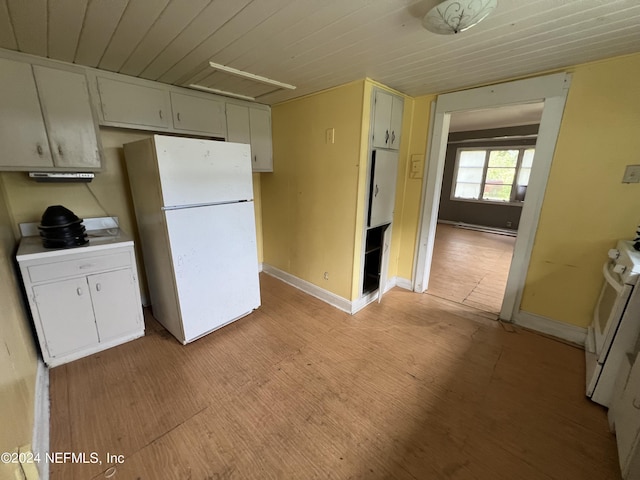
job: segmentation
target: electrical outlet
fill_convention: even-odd
[[[622,183],[640,183],[640,165],[627,165],[623,178]]]
[[[328,272],[324,272],[323,278],[325,279],[323,280],[328,280],[329,278],[329,274]]]

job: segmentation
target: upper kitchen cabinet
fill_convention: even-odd
[[[147,85],[97,76],[97,82],[102,118],[102,124],[109,126],[150,130],[168,130],[170,126],[171,108],[169,93],[165,88],[156,88]]]
[[[254,172],[273,172],[271,122],[271,118],[270,109],[227,103],[226,112],[228,141],[242,143],[248,143],[251,145],[252,157],[252,168]]]
[[[373,128],[373,133],[372,144],[373,148],[399,149],[401,133],[403,110],[403,104],[404,102],[402,98],[382,90],[376,89],[374,99]]]
[[[171,92],[171,104],[173,112],[173,129],[222,138],[226,138],[226,130],[225,107],[224,102],[200,96]]]
[[[85,74],[0,58],[0,140],[3,146],[3,154],[0,158],[0,169],[10,171],[25,171],[38,169],[44,171],[95,170],[101,168],[101,150],[88,91]]]

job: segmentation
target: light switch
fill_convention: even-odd
[[[334,128],[330,128],[326,130],[326,143],[329,144],[334,144],[335,142],[335,130]]]
[[[423,170],[423,155],[417,154],[411,155],[410,170],[410,178],[418,179],[422,178]]]
[[[623,178],[622,183],[640,183],[640,165],[627,165]]]

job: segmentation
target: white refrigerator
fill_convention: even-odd
[[[207,140],[155,135],[151,138],[124,145],[124,149],[128,174],[139,231],[153,316],[182,343],[186,344],[250,313],[260,305],[260,297],[250,149],[249,145]]]

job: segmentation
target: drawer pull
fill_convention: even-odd
[[[41,145],[37,145],[37,151],[38,155],[43,155],[43,149]]]
[[[82,270],[82,269],[86,269],[91,268],[95,266],[95,264],[91,263],[87,263],[89,264],[83,264],[78,267],[78,268]]]
[[[640,409],[640,399],[636,397],[633,401],[632,404],[634,408],[639,409]]]
[[[78,287],[77,290],[77,294],[78,296],[82,296],[83,293],[82,288]]]
[[[100,292],[101,290],[101,285],[102,284],[98,283],[96,285],[96,291]]]

